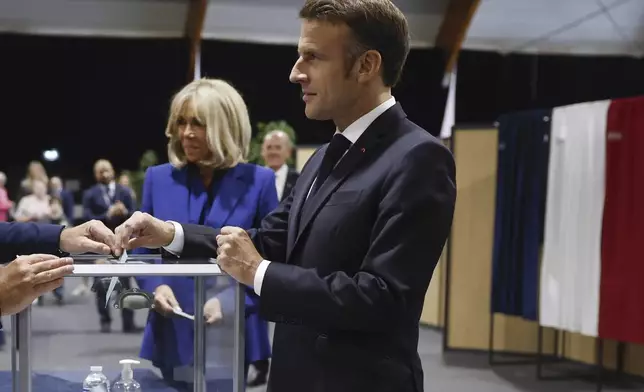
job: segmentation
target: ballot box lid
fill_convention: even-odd
[[[118,259],[111,256],[105,256],[90,254],[71,255],[74,261],[74,270],[71,276],[85,277],[142,276],[211,276],[224,275],[214,258],[186,258],[176,259],[163,257],[159,254],[129,254],[126,263],[119,263]]]

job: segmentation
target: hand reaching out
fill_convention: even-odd
[[[63,277],[73,272],[72,258],[59,258],[53,255],[39,254],[26,256],[20,256],[6,266],[0,268],[0,314],[7,315],[16,313],[26,308],[37,298],[61,286],[63,282]]]

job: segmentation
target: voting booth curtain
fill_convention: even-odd
[[[551,110],[535,110],[504,115],[500,117],[498,131],[498,158],[493,256],[493,281],[491,299],[491,312],[523,317],[529,320],[537,321],[538,293],[539,253],[543,238],[543,227],[545,203],[545,184],[547,177]]]
[[[538,321],[540,325],[593,337],[644,344],[644,263],[640,262],[644,254],[644,126],[644,97],[638,97],[570,105],[551,109],[508,114],[499,118],[497,184],[492,276],[492,311]]]

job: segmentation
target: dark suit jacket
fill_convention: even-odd
[[[49,254],[60,255],[59,248],[59,239],[63,226],[48,224],[26,223],[0,223],[0,263],[6,263],[15,259],[17,255],[24,254],[44,253]]]
[[[83,196],[83,220],[88,221],[94,219],[102,221],[107,227],[113,230],[126,220],[134,211],[134,204],[130,190],[118,184],[115,185],[115,189],[114,202],[120,201],[124,204],[128,211],[128,215],[126,216],[107,218],[107,211],[112,203],[107,203],[101,184],[97,184],[86,190]]]
[[[284,187],[284,188],[280,202],[281,202],[287,198],[290,194],[296,183],[298,178],[299,178],[299,173],[295,170],[291,168],[289,168],[289,169]]]
[[[260,312],[268,319],[276,322],[269,390],[276,392],[340,392],[371,391],[419,392],[423,390],[423,372],[417,351],[420,316],[426,291],[450,229],[456,197],[455,166],[451,152],[430,134],[407,119],[400,105],[396,104],[376,119],[350,149],[315,195],[305,200],[321,163],[326,147],[322,147],[309,159],[291,195],[262,222],[262,228],[252,234],[254,242],[262,256],[272,262],[266,271],[261,291]],[[185,225],[185,255],[215,255],[217,230],[198,226]]]

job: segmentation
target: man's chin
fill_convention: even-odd
[[[319,111],[307,106],[305,109],[305,114],[308,119],[315,120],[323,121],[331,119],[329,118],[331,117],[325,115]]]

